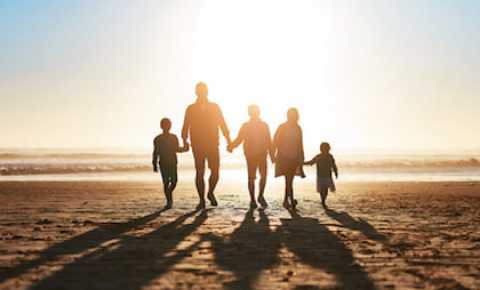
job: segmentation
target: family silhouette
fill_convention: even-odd
[[[242,125],[236,138],[232,141],[229,130],[221,109],[218,104],[211,102],[208,98],[208,85],[200,81],[195,87],[196,101],[186,108],[181,136],[183,143],[181,147],[176,135],[170,133],[171,121],[167,118],[161,119],[160,126],[163,132],[154,139],[154,147],[152,159],[153,168],[156,173],[159,167],[163,182],[166,201],[166,210],[173,206],[173,192],[177,183],[177,153],[189,151],[191,146],[194,159],[195,171],[195,182],[199,200],[197,209],[205,209],[206,205],[205,196],[205,173],[207,164],[210,172],[206,197],[212,206],[218,206],[215,191],[219,178],[220,162],[219,140],[221,131],[227,143],[227,151],[231,152],[242,143],[248,172],[248,189],[250,196],[250,208],[255,209],[259,205],[265,209],[268,205],[264,195],[267,179],[268,163],[268,155],[275,166],[275,177],[284,177],[285,183],[285,189],[283,205],[286,209],[295,209],[298,203],[294,195],[294,180],[296,176],[305,177],[303,165],[317,165],[317,190],[321,196],[322,205],[326,208],[326,201],[328,190],[335,191],[335,186],[332,176],[332,171],[338,179],[338,170],[334,159],[330,152],[330,144],[323,142],[320,147],[320,153],[309,161],[305,162],[302,128],[299,124],[300,114],[296,108],[289,108],[286,115],[287,120],[277,128],[272,139],[268,124],[261,119],[260,108],[256,105],[249,105],[248,110],[249,120]],[[256,191],[255,183],[258,171],[260,177],[258,187],[258,196],[254,195]]]
[[[171,131],[172,123],[167,117],[159,121],[162,132],[153,141],[154,148],[152,158],[153,170],[161,173],[166,201],[165,208],[152,214],[123,223],[103,225],[52,246],[33,259],[23,262],[0,274],[0,283],[25,274],[45,265],[58,263],[62,257],[76,256],[48,275],[35,281],[29,289],[35,290],[52,289],[145,289],[174,270],[176,265],[194,254],[211,250],[211,259],[218,267],[231,273],[233,277],[222,282],[225,289],[256,289],[262,273],[283,265],[285,248],[296,256],[295,260],[334,276],[337,286],[347,290],[366,289],[377,289],[365,270],[356,261],[351,249],[324,224],[314,218],[301,216],[296,210],[297,202],[294,195],[293,184],[296,176],[304,177],[303,165],[317,165],[317,187],[325,207],[328,190],[335,190],[332,174],[338,175],[338,171],[328,143],[321,143],[319,154],[305,162],[302,129],[299,124],[299,111],[293,107],[287,110],[287,120],[278,127],[272,138],[268,124],[261,119],[260,107],[253,105],[248,107],[249,120],[242,125],[235,139],[231,141],[229,130],[219,106],[208,100],[208,87],[203,82],[196,85],[197,101],[187,108],[182,131],[182,145]],[[242,144],[248,172],[248,188],[251,200],[250,207],[237,227],[228,235],[208,229],[209,210],[205,210],[207,197],[212,206],[216,206],[215,188],[219,178],[220,161],[219,144],[220,130],[227,141],[227,151],[231,152]],[[158,220],[173,206],[173,192],[177,184],[177,153],[188,152],[191,147],[194,157],[196,173],[195,181],[199,199],[197,209],[177,217],[165,217],[167,222]],[[265,209],[268,205],[264,195],[267,180],[268,158],[275,164],[275,176],[285,179],[284,207],[288,210],[289,217],[271,222]],[[386,237],[379,233],[366,220],[354,218],[347,213],[326,208],[325,214],[345,228],[361,232],[366,239],[386,243]],[[205,184],[205,173],[207,164],[210,172],[207,191]],[[257,195],[256,181],[257,171],[260,176]],[[259,204],[263,208],[255,212]],[[180,286],[183,281],[175,281]]]

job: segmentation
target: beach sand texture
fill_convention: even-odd
[[[194,210],[197,198],[192,184],[181,184],[176,191],[174,209],[161,211],[164,202],[160,183],[136,182],[1,182],[0,188],[0,289],[77,289],[81,290],[110,289],[298,289],[480,289],[480,183],[340,183],[337,192],[329,196],[330,211],[322,209],[314,187],[301,184],[296,188],[299,202],[298,212],[289,212],[281,207],[282,191],[279,187],[268,188],[267,198],[271,206],[264,210],[248,211],[248,196],[243,183],[222,184],[218,189],[219,207],[200,212]]]

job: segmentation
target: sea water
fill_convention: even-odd
[[[1,150],[0,155],[0,181],[159,181],[159,176],[152,171],[151,156],[147,152],[125,150],[121,151],[95,150]],[[335,154],[340,174],[340,181],[480,181],[480,154],[471,153],[457,154],[389,154],[349,153],[351,154]],[[221,159],[222,163],[221,175],[222,181],[231,182],[243,181],[246,177],[246,169],[244,159],[239,149],[235,154],[222,153]],[[191,153],[179,154],[179,180],[192,180],[195,174],[193,160]],[[305,168],[308,180],[313,180],[315,176],[315,170],[313,166]],[[270,176],[273,172],[273,166],[270,162]]]

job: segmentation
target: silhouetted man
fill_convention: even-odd
[[[216,206],[217,202],[214,193],[219,177],[220,156],[219,155],[219,127],[221,130],[229,145],[231,143],[228,129],[221,110],[217,104],[208,101],[208,86],[201,82],[196,85],[196,92],[197,98],[196,102],[188,107],[185,113],[184,123],[182,131],[182,138],[185,146],[188,142],[188,137],[190,136],[192,150],[194,158],[196,173],[196,186],[200,201],[198,207],[205,208],[205,183],[204,179],[205,171],[205,163],[208,162],[208,166],[210,170],[209,184],[207,197],[210,201],[212,206]]]

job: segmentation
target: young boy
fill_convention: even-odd
[[[260,174],[258,201],[262,207],[267,207],[268,205],[264,197],[264,193],[267,175],[267,154],[269,154],[272,161],[274,161],[271,137],[268,125],[260,119],[260,111],[259,107],[255,105],[248,106],[248,113],[250,117],[250,120],[242,125],[237,137],[228,147],[228,151],[231,152],[238,146],[243,143],[244,152],[247,164],[248,172],[248,187],[251,199],[250,206],[252,208],[257,208],[257,204],[255,200],[255,183],[257,168]]]
[[[185,147],[179,147],[178,139],[175,135],[170,133],[171,125],[171,121],[167,118],[163,118],[160,123],[163,133],[154,138],[154,147],[152,159],[153,168],[154,172],[158,172],[158,166],[159,164],[164,188],[164,192],[166,199],[166,204],[165,209],[170,209],[173,204],[172,194],[177,184],[177,159],[176,152],[187,152],[189,149],[189,145],[185,143]]]
[[[334,192],[336,191],[335,184],[332,177],[332,170],[337,178],[338,178],[338,171],[334,157],[330,153],[331,148],[329,143],[323,142],[320,146],[320,154],[316,155],[313,159],[304,163],[304,165],[311,165],[316,164],[317,170],[317,192],[320,192],[323,207],[326,208],[326,199],[328,194],[328,190]]]

